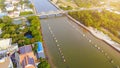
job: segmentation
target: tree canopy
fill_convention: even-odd
[[[40,57],[40,62],[37,67],[40,68],[50,68],[50,64],[45,60],[41,58]]]
[[[87,26],[91,26],[98,29],[103,28],[110,32],[117,37],[120,38],[119,32],[120,30],[120,20],[119,22],[120,18],[120,15],[112,12],[110,12],[106,10],[102,10],[101,12],[97,11],[89,10],[84,10],[82,11],[70,12],[69,15],[70,15],[74,18],[79,21],[83,24]]]

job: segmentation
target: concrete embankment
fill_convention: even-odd
[[[102,32],[95,29],[91,27],[87,27],[79,22],[79,21],[76,20],[69,15],[66,15],[69,19],[73,21],[77,24],[82,27],[88,31],[95,37],[103,41],[109,45],[114,49],[119,52],[120,52],[120,44],[117,43],[111,40],[110,37],[109,37],[105,34]]]
[[[53,2],[49,0],[48,1],[59,10],[63,10],[61,9],[60,9],[58,5],[57,5]]]

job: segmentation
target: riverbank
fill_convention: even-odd
[[[49,0],[48,1],[59,10],[63,10],[61,9],[60,9],[58,5],[57,5],[53,2]]]
[[[42,36],[42,40],[44,51],[46,60],[47,60],[50,65],[51,68],[56,68],[52,61],[52,57],[51,57],[46,44],[44,40],[43,34],[42,31],[42,27],[41,30]]]
[[[116,43],[117,42],[112,41],[110,37],[102,32],[97,30],[97,29],[91,27],[87,27],[79,22],[80,21],[75,20],[75,19],[68,15],[66,15],[67,17],[76,23],[84,28],[88,31],[95,37],[103,41],[108,44],[117,51],[120,52],[120,44]]]
[[[50,55],[47,47],[44,40],[43,41],[43,46],[45,55],[47,60],[50,65],[51,68],[55,68],[55,65],[53,63],[51,58],[52,58]]]

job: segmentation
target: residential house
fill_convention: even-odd
[[[20,2],[20,0],[12,0],[12,4],[16,4]]]
[[[19,11],[23,10],[22,9],[21,5],[20,5],[15,8]]]
[[[24,11],[29,12],[29,11],[32,12],[34,11],[30,8],[24,8]]]
[[[11,44],[12,40],[11,38],[7,39],[0,39],[0,67],[5,68],[13,68],[13,64],[10,57],[14,52],[18,50],[18,45],[16,44],[11,45],[13,44]]]
[[[11,4],[7,4],[5,8],[6,8],[7,11],[13,11],[15,7],[13,7],[15,6]]]
[[[14,11],[14,17],[19,17],[20,13],[20,11]]]
[[[9,12],[8,15],[9,17],[13,18],[14,16],[14,12]]]
[[[35,56],[33,51],[32,50],[32,46],[30,45],[26,45],[19,48],[19,50],[20,56],[19,54],[20,59],[20,63],[22,67],[23,68],[36,68],[35,64],[35,60],[37,60],[36,56]]]

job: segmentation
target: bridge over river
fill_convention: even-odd
[[[40,12],[35,14],[31,14],[23,16],[16,17],[13,19],[23,19],[29,16],[35,16],[33,15],[38,16],[41,18],[48,18],[52,16],[52,17],[64,15],[62,14],[68,14],[68,12],[82,11],[85,10],[98,10],[98,11],[102,9],[103,8],[78,8],[80,9],[68,10],[64,10],[66,11],[60,10],[53,10],[55,11],[51,10],[46,12],[42,11],[44,12]]]
[[[62,17],[52,17],[44,19],[41,19],[41,24],[43,36],[45,42],[47,47],[48,60],[51,60],[52,64],[52,68],[119,68],[120,64],[120,54],[112,48],[109,45],[102,41],[96,38],[92,35],[86,30],[80,26],[78,25],[70,19],[65,16],[60,16]],[[57,13],[58,9],[47,0],[31,0],[34,4],[36,8],[36,10],[38,14],[43,12],[56,11]],[[44,12],[43,14],[45,14]]]

